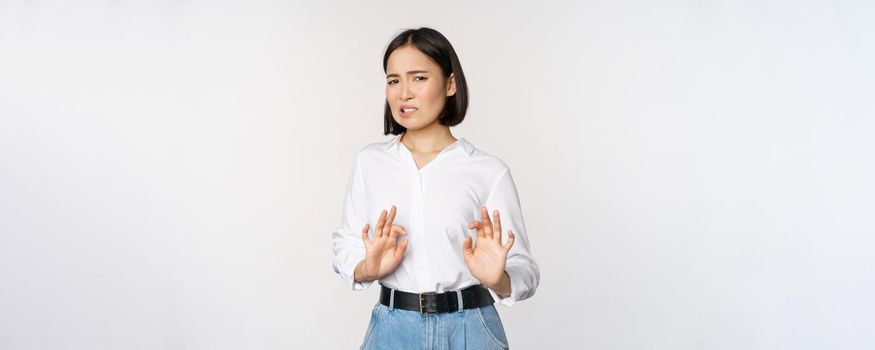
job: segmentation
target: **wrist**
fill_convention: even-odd
[[[500,277],[495,281],[491,283],[483,283],[484,287],[491,289],[501,296],[504,297],[510,294],[510,277],[506,271],[502,271]]]
[[[354,273],[354,281],[361,283],[366,283],[375,280],[375,278],[373,278],[366,273],[365,265],[365,261],[364,259],[358,263],[355,268]]]

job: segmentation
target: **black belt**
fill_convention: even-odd
[[[423,315],[432,315],[440,313],[460,310],[459,305],[459,294],[461,294],[462,302],[462,309],[466,309],[477,308],[488,305],[493,304],[494,300],[488,290],[480,285],[474,285],[463,289],[459,291],[450,291],[442,293],[436,293],[432,292],[424,293],[411,293],[398,290],[394,290],[394,298],[392,298],[392,289],[385,286],[381,285],[380,303],[389,307],[392,300],[392,307],[407,310],[418,311]]]

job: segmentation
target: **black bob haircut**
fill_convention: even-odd
[[[445,36],[433,29],[425,27],[417,29],[407,29],[395,37],[389,44],[385,52],[383,60],[383,68],[385,74],[389,57],[398,48],[405,46],[411,46],[417,49],[436,62],[441,69],[445,81],[453,72],[456,85],[455,95],[447,97],[443,112],[439,119],[440,123],[447,126],[456,126],[464,120],[468,105],[469,99],[467,83],[459,60],[452,46]],[[391,107],[386,100],[384,115],[384,135],[392,134],[397,135],[405,132],[406,128],[399,124],[393,119]]]

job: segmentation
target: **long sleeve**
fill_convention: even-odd
[[[366,193],[359,161],[359,155],[357,155],[352,172],[348,180],[346,194],[343,206],[341,225],[332,231],[331,239],[332,253],[331,263],[334,271],[343,279],[350,289],[358,291],[367,289],[374,281],[361,283],[354,280],[354,268],[365,256],[365,248],[362,240],[361,231],[367,222],[366,216],[367,208]]]
[[[515,235],[515,241],[508,254],[505,269],[511,279],[511,295],[501,299],[493,290],[489,290],[499,305],[511,306],[515,302],[529,298],[534,295],[539,283],[540,275],[540,270],[530,251],[530,246],[526,231],[517,190],[509,169],[505,169],[498,179],[485,204],[491,215],[494,210],[498,210],[501,218],[502,230],[502,243],[507,242],[507,232],[509,228]]]

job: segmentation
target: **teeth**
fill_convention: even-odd
[[[409,112],[415,110],[414,108],[409,108],[411,109],[402,109],[403,112]]]

